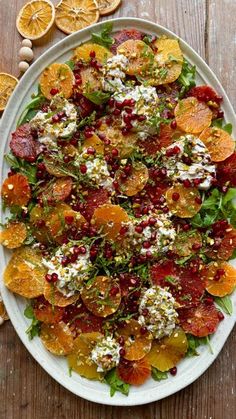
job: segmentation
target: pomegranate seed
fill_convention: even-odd
[[[224,187],[223,185],[221,189],[223,193],[226,193],[228,190],[228,186],[224,185]]]
[[[127,178],[127,174],[123,172],[120,174],[120,178],[123,180],[126,180]]]
[[[148,222],[150,226],[154,226],[155,225],[157,220],[155,218],[151,217],[152,218],[149,218]]]
[[[116,190],[120,189],[119,188],[119,183],[117,181],[113,181],[113,185]]]
[[[123,170],[126,174],[130,174],[130,173],[132,170],[132,165],[129,164],[125,166]]]
[[[144,246],[142,247],[146,249],[150,248],[151,244],[149,241],[144,241],[142,246]]]
[[[63,161],[66,163],[69,163],[71,161],[71,157],[67,155],[63,157]]]
[[[142,122],[146,120],[147,119],[145,115],[139,115],[137,119],[138,119],[138,122]]]
[[[116,108],[112,113],[113,113],[113,115],[117,116],[121,114],[121,110]]]
[[[38,220],[36,223],[37,227],[39,227],[40,228],[45,226],[45,221],[42,219]]]
[[[221,280],[220,279],[220,276],[217,272],[214,276],[214,280],[217,281]]]
[[[185,163],[185,164],[190,166],[192,163],[192,159],[188,156],[183,155],[182,158],[183,163]]]
[[[174,192],[172,195],[172,200],[174,201],[178,201],[180,197],[180,194],[178,192]]]
[[[85,164],[81,164],[80,167],[80,171],[83,175],[84,174],[87,172],[87,166]]]
[[[121,130],[123,135],[125,136],[129,134],[130,128],[126,127],[123,127],[125,128],[121,128],[123,129]],[[131,127],[132,129],[132,126]]]
[[[57,282],[58,278],[58,274],[56,273],[52,273],[51,278],[51,282]]]
[[[45,277],[46,281],[50,283],[51,281],[52,283],[52,276],[50,274],[46,274]]]
[[[114,148],[115,149],[112,149],[111,153],[113,157],[116,157],[120,154],[119,153],[118,149]]]
[[[69,262],[69,260],[67,256],[63,256],[61,261],[61,265],[64,266],[66,266]]]
[[[142,311],[142,315],[145,317],[149,314],[149,310],[146,308],[145,307]]]
[[[124,227],[121,227],[119,234],[121,235],[125,235],[128,231],[128,227],[126,226],[122,226]]]
[[[96,57],[96,53],[93,49],[92,52],[91,50],[89,54],[90,58],[95,58]]]
[[[140,329],[140,334],[143,335],[147,333],[147,328],[142,326]]]
[[[27,161],[29,161],[31,163],[35,162],[36,158],[37,157],[31,156],[30,155],[27,159]]]
[[[76,85],[78,86],[82,84],[82,79],[81,78],[77,78],[75,82]]]
[[[218,317],[220,321],[224,320],[224,318],[225,318],[223,313],[220,311],[218,311]]]
[[[176,129],[177,127],[177,125],[176,120],[173,120],[170,125],[170,126],[172,129]]]
[[[191,183],[188,179],[184,179],[186,180],[183,180],[183,186],[187,188],[191,187]]]
[[[125,349],[123,348],[122,347],[119,351],[119,354],[122,356],[124,356],[126,353]]]
[[[68,224],[72,224],[74,221],[74,216],[72,215],[69,215],[65,216],[65,222]]]
[[[174,367],[169,370],[169,371],[172,376],[175,376],[177,373],[177,367]]]
[[[195,186],[197,186],[203,181],[201,179],[197,178],[192,180],[194,181],[193,182]]]
[[[146,257],[147,259],[151,259],[152,257],[152,253],[149,249],[146,253]]]
[[[40,170],[45,170],[45,164],[41,162],[42,163],[38,163],[37,168]]]
[[[95,259],[98,253],[98,250],[96,249],[91,249],[90,252],[90,257],[93,259]]]
[[[53,88],[50,90],[50,94],[53,96],[57,94],[58,92],[59,94],[59,90],[57,88]]]
[[[86,254],[86,248],[84,246],[80,246],[78,249],[80,254]]]
[[[93,131],[91,130],[86,130],[85,129],[84,134],[86,138],[91,138],[93,135]]]
[[[217,118],[221,118],[220,119],[224,117],[224,112],[221,110],[219,110],[217,114]]]
[[[217,272],[218,275],[223,276],[225,274],[225,270],[223,269],[218,269]]]
[[[202,204],[202,199],[200,197],[196,197],[195,200],[196,203],[198,204]]]
[[[192,249],[195,250],[199,250],[202,246],[203,245],[199,243],[195,243],[192,245]]]
[[[188,224],[184,224],[182,228],[183,228],[184,231],[188,231],[190,229],[190,225]]]
[[[86,151],[88,155],[89,154],[90,155],[94,155],[96,152],[96,150],[92,147],[88,147]]]

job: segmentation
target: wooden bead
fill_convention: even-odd
[[[24,39],[21,44],[23,47],[27,47],[32,48],[32,44],[31,40],[27,39]]]
[[[25,47],[21,47],[20,52],[19,50],[19,55],[21,59],[25,61],[30,62],[33,60],[34,56],[33,52],[31,48],[27,47],[23,46]]]
[[[23,61],[22,60],[19,64],[19,66],[18,66],[20,71],[23,73],[26,72],[29,67],[29,64],[27,62]]]

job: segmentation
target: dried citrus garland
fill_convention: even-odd
[[[224,316],[217,305],[230,315],[231,309],[230,297],[236,283],[236,271],[227,261],[233,257],[236,244],[235,211],[232,200],[236,195],[236,157],[230,124],[223,125],[222,98],[209,86],[195,86],[195,69],[186,61],[176,40],[151,36],[129,28],[111,36],[111,25],[105,25],[100,33],[93,34],[91,41],[76,48],[70,61],[64,64],[54,63],[44,70],[40,78],[40,92],[26,108],[10,141],[10,153],[6,158],[12,169],[3,183],[1,192],[4,203],[12,214],[0,235],[1,243],[14,251],[5,271],[4,282],[10,290],[32,300],[24,314],[33,320],[28,332],[31,338],[38,333],[46,348],[55,355],[68,356],[69,367],[86,378],[104,381],[111,385],[111,396],[116,390],[128,395],[129,385],[142,385],[150,376],[159,381],[177,373],[177,364],[187,355],[196,354],[197,346],[207,341]]]

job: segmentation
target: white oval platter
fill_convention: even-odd
[[[2,296],[11,321],[21,340],[31,354],[42,367],[59,383],[76,395],[91,401],[108,405],[127,406],[144,404],[162,399],[182,389],[197,379],[200,375],[204,373],[216,358],[222,348],[234,325],[236,318],[236,311],[230,316],[225,315],[225,320],[220,324],[217,331],[211,339],[213,355],[206,346],[200,348],[200,356],[185,359],[178,365],[178,374],[174,377],[170,376],[168,380],[157,382],[151,379],[139,388],[132,387],[128,397],[117,392],[111,399],[109,392],[109,387],[105,384],[85,379],[74,373],[69,377],[66,359],[54,356],[45,349],[38,337],[34,338],[31,342],[25,332],[28,326],[28,322],[23,313],[25,306],[26,300],[16,296],[9,292],[1,279],[0,284]],[[3,115],[0,130],[0,159],[1,181],[6,177],[8,168],[3,159],[4,154],[10,149],[8,145],[11,132],[15,130],[17,120],[25,106],[30,100],[32,93],[37,91],[37,86],[39,77],[44,68],[54,62],[64,62],[70,58],[72,49],[89,39],[92,31],[99,31],[103,23],[99,23],[67,37],[46,51],[30,68],[22,78],[11,98]],[[236,118],[232,107],[220,83],[207,65],[195,51],[184,41],[180,39],[181,48],[186,58],[197,67],[197,84],[210,84],[224,98],[223,105],[226,121],[232,123],[236,130]],[[175,34],[161,26],[141,19],[131,18],[112,19],[114,32],[126,28],[135,28],[147,33],[178,38]],[[11,253],[0,247],[0,265],[2,273]],[[232,297],[235,306],[236,300],[236,292]],[[234,130],[234,139],[236,134]],[[2,213],[2,221],[4,216]]]

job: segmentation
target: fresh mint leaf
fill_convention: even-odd
[[[95,91],[93,92],[87,92],[83,94],[84,96],[92,102],[97,105],[100,105],[106,103],[109,99],[111,94],[100,91]]]
[[[36,174],[37,170],[36,166],[16,157],[11,153],[8,153],[10,154],[4,156],[4,157],[6,161],[9,165],[11,167],[17,171],[19,171],[26,176],[31,184],[36,184],[37,182]]]
[[[196,85],[195,79],[196,75],[196,67],[191,65],[184,57],[184,59],[181,73],[178,79],[178,81],[182,87],[181,88],[180,93],[180,97],[183,97],[186,92]]]
[[[157,369],[158,368],[152,367],[152,369],[151,373],[152,377],[155,381],[159,381],[164,380],[168,378],[168,376],[167,372],[162,372]]]
[[[233,128],[231,123],[228,123],[224,125],[224,121],[223,118],[218,118],[213,120],[212,125],[214,127],[220,128],[224,130],[230,135],[232,134],[232,130]]]
[[[231,123],[227,123],[227,124],[223,126],[223,130],[225,130],[230,136],[232,133],[233,128]]]
[[[187,334],[188,345],[188,349],[186,355],[188,357],[194,356],[198,356],[200,354],[197,352],[197,348],[201,345],[208,345],[210,352],[213,353],[209,340],[208,336],[203,338],[199,338],[194,336],[190,334]]]
[[[235,197],[236,199],[236,188],[229,188],[226,194],[224,195],[222,203],[223,203],[223,207],[224,206],[234,199]]]
[[[110,48],[114,42],[114,39],[110,36],[113,28],[113,24],[110,22],[103,24],[103,26],[101,32],[91,34],[91,38],[92,42],[94,42],[107,48]]]
[[[41,94],[35,96],[32,100],[25,108],[21,114],[17,122],[17,127],[18,127],[30,121],[36,114],[40,107],[45,101],[45,97]]]
[[[25,309],[24,312],[24,316],[28,318],[29,319],[33,319],[34,317],[34,313],[32,305],[28,305]]]
[[[73,69],[74,71],[75,65],[74,61],[70,60],[66,61],[65,64],[67,64],[73,72]]]
[[[118,391],[127,396],[128,396],[129,392],[130,385],[121,380],[118,376],[116,370],[116,368],[114,368],[106,374],[105,378],[105,382],[110,386],[110,393],[111,397],[114,396],[115,392]]]
[[[25,308],[24,313],[25,317],[32,320],[31,325],[27,328],[26,333],[27,333],[30,340],[32,340],[34,337],[39,335],[40,331],[41,322],[37,320],[34,314],[33,307],[30,305],[29,305]]]
[[[215,297],[214,301],[226,314],[231,315],[232,315],[233,311],[233,306],[232,301],[229,296],[224,296],[226,297]]]

